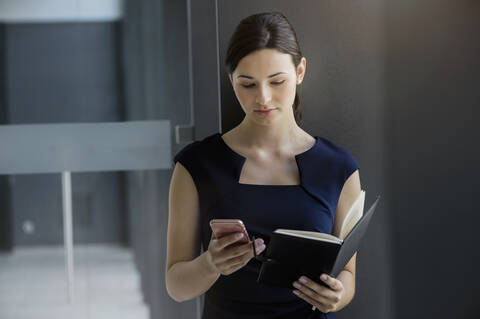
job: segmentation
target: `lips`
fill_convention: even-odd
[[[275,108],[271,108],[269,109],[265,109],[257,110],[253,110],[256,112],[267,112],[277,109]]]
[[[266,110],[255,110],[256,113],[262,115],[262,116],[265,115],[265,116],[273,112],[276,109],[268,109]]]

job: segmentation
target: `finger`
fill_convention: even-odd
[[[328,304],[325,304],[319,301],[318,301],[307,295],[303,292],[299,290],[293,290],[293,294],[294,292],[296,295],[315,307],[322,312],[325,313],[329,312],[331,308]]]
[[[229,258],[225,261],[220,264],[220,267],[223,269],[227,270],[232,268],[239,267],[247,263],[250,259],[247,253],[244,253],[243,255],[231,258]]]
[[[221,268],[225,268],[224,273],[228,274],[233,272],[246,265],[250,260],[253,256],[252,248],[253,242],[248,244],[242,245],[242,248],[245,247],[248,249],[247,251],[242,253],[240,249],[238,250],[240,255],[233,258],[229,258],[227,261],[223,262]],[[263,243],[263,239],[256,239],[255,242],[259,245],[257,248],[257,254],[261,253],[265,249],[265,245],[259,243]],[[237,249],[236,247],[230,249]]]
[[[216,264],[222,264],[227,263],[229,264],[231,259],[236,257],[243,256],[248,260],[249,260],[253,257],[253,253],[252,248],[253,242],[250,243],[228,247],[224,249],[218,247],[218,243],[215,243],[213,248],[215,259]],[[256,254],[260,254],[265,248],[264,246],[258,245]],[[259,242],[263,242],[263,239],[256,239],[257,245]]]
[[[343,285],[340,280],[334,278],[326,274],[322,274],[320,277],[320,279],[328,285],[331,289],[335,291],[339,291],[343,289]]]
[[[257,245],[264,244],[264,242],[263,238],[259,237],[255,238],[255,241]]]
[[[253,242],[239,246],[225,249],[227,251],[229,251],[229,260],[228,258],[229,263],[232,259],[231,257],[235,257],[239,260],[242,259],[245,263],[249,261],[250,259],[254,257],[253,250]],[[262,239],[257,239],[255,240],[256,244],[256,253],[259,254],[265,249],[265,246]]]
[[[302,276],[298,279],[297,283],[298,283],[312,290],[318,294],[318,295],[323,297],[327,301],[331,301],[335,302],[337,298],[335,291],[328,287],[326,287],[312,280],[306,276]]]
[[[228,247],[224,249],[228,257],[226,258],[230,259],[233,257],[242,256],[246,254],[246,258],[250,258],[249,257],[254,254],[251,251],[252,244],[245,244],[236,246]]]
[[[221,248],[218,247],[218,242],[213,249],[213,253],[216,264],[230,263],[230,260],[233,258],[246,255],[245,258],[251,258],[249,255],[251,254],[250,249],[251,251],[251,245],[247,243],[248,244],[233,245],[229,247]]]
[[[240,240],[244,239],[244,234],[240,232],[236,232],[222,237],[216,240],[217,242],[217,246],[221,249],[225,248],[227,246]]]
[[[317,301],[325,305],[332,304],[330,303],[335,302],[338,298],[335,296],[329,296],[333,293],[330,289],[323,287],[317,287],[321,289],[312,289],[312,286],[306,286],[309,284],[303,284],[297,281],[296,281],[294,282],[293,283],[293,287],[297,288],[299,290],[304,294]],[[309,279],[309,281],[314,283],[318,286],[320,286],[314,282],[314,281]]]
[[[258,238],[256,239],[255,240],[255,245],[256,253],[257,255],[264,251],[266,247],[263,240],[264,239]],[[254,257],[253,250],[253,241],[249,246],[250,254],[251,252],[250,257]]]
[[[246,253],[248,253],[249,257],[250,258],[254,257],[253,250],[253,241],[250,242],[242,245],[234,246],[224,249],[230,252],[232,256],[237,256]],[[259,238],[258,237],[255,241],[256,253],[259,254],[265,249],[265,245],[263,243],[263,239]]]

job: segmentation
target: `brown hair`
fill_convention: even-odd
[[[271,48],[276,49],[283,53],[290,54],[295,67],[298,66],[303,56],[300,50],[295,31],[285,16],[279,12],[265,12],[251,15],[241,20],[230,39],[226,55],[225,64],[228,73],[232,74],[242,58],[254,51],[266,48]],[[298,126],[302,119],[299,94],[296,91],[293,107],[294,116]]]

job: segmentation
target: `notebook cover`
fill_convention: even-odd
[[[292,283],[302,275],[304,275],[322,285],[327,286],[319,277],[323,272],[336,277],[357,250],[364,235],[380,197],[379,195],[376,200],[365,215],[358,222],[344,240],[343,245],[311,239],[302,238],[278,233],[273,233],[266,250],[258,259],[262,259],[262,263],[259,274],[257,278],[257,282],[274,286],[293,289]]]

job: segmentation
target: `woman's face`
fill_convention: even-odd
[[[294,120],[293,111],[293,106],[296,90],[296,85],[302,81],[305,71],[306,60],[303,57],[297,68],[294,66],[291,55],[283,53],[275,49],[262,49],[253,52],[241,59],[233,73],[229,75],[230,80],[234,89],[237,98],[248,119],[264,125],[277,121],[285,121]],[[259,112],[262,110],[272,110],[268,112]]]

